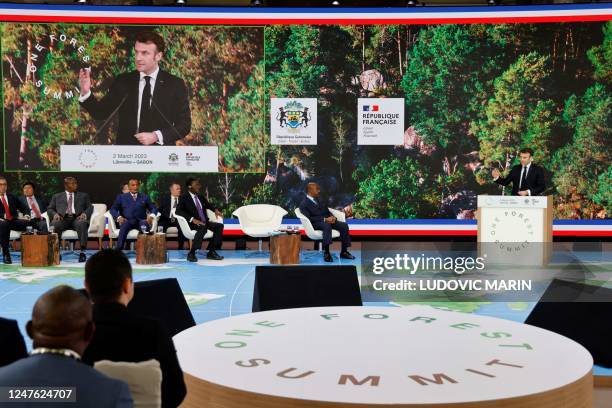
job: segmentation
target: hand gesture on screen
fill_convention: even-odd
[[[83,96],[90,92],[91,88],[91,75],[90,70],[81,68],[79,72],[79,84],[81,96]]]

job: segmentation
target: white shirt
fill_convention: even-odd
[[[155,71],[149,75],[148,75],[143,72],[139,72],[140,76],[139,85],[138,108],[137,113],[137,129],[139,129],[139,125],[142,100],[142,95],[146,84],[145,75],[150,77],[151,96],[155,95],[154,94],[154,90],[157,76],[159,72],[159,67],[157,67]],[[158,138],[158,144],[163,145],[163,136],[160,130],[153,131],[155,132]],[[84,102],[91,94],[91,90],[85,95],[79,97],[79,102]]]
[[[6,194],[7,193],[0,195],[0,199],[4,198],[4,201],[6,201],[8,208],[9,206],[9,211],[11,211],[11,214],[14,218],[14,214],[12,214],[12,209],[10,208],[10,204],[8,200],[8,198]],[[0,205],[2,205],[1,202]]]
[[[170,217],[173,218],[175,217],[176,207],[178,204],[179,196],[171,196],[171,204]]]
[[[32,203],[35,204],[39,211],[40,213],[40,206],[37,201],[34,195],[30,196],[26,196],[26,201],[29,208],[31,210],[30,213],[30,214],[33,218],[35,215],[32,210]],[[29,200],[31,199],[32,201]]]
[[[519,181],[519,191],[523,191],[521,189],[521,186],[523,178],[523,173],[526,172],[525,177],[526,178],[529,173],[531,162],[529,162],[527,166],[523,166],[521,170],[521,175]],[[531,196],[530,190],[526,190],[529,196],[530,194]]]
[[[70,193],[67,191],[65,191],[67,203],[71,202],[69,200],[69,199],[70,194],[72,194],[72,208],[71,206],[72,213],[74,216],[75,212],[76,214],[74,204],[75,200],[76,192],[74,193]],[[67,215],[68,213],[68,208],[67,210]]]

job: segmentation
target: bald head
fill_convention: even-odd
[[[318,198],[320,194],[320,188],[318,184],[314,182],[309,182],[307,185],[307,194],[310,196],[314,198]]]
[[[26,329],[29,336],[34,340],[34,347],[69,348],[82,355],[93,334],[92,310],[90,301],[80,292],[66,285],[60,285],[44,293],[35,303],[32,314],[32,320],[28,322]]]

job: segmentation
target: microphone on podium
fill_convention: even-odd
[[[98,141],[97,140],[98,136],[116,114],[124,103],[128,96],[127,92],[126,92],[117,107],[115,108],[104,122],[101,127],[97,130],[94,136],[94,140]]]
[[[183,137],[178,131],[172,122],[171,123],[153,100],[153,98],[151,98],[151,104],[160,115],[165,122],[171,127],[176,134],[177,135],[177,139],[182,139]]]

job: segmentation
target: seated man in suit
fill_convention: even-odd
[[[10,237],[10,231],[25,231],[28,225],[28,221],[18,218],[18,213],[27,214],[29,210],[25,207],[22,204],[14,195],[7,193],[8,187],[7,179],[0,175],[0,246],[3,252],[3,264],[11,264],[12,261],[9,249]]]
[[[493,169],[492,173],[495,183],[506,186],[512,182],[512,188],[511,195],[528,196],[533,196],[540,195],[546,189],[543,168],[533,163],[533,150],[529,148],[524,148],[519,151],[520,159],[520,164],[514,166],[507,177],[503,177],[497,168]]]
[[[185,238],[178,224],[175,214],[181,194],[181,184],[174,182],[170,185],[169,194],[163,196],[160,202],[159,211],[161,215],[159,221],[159,226],[163,227],[165,233],[169,227],[176,227],[178,230],[178,249],[182,251],[185,242]]]
[[[0,343],[2,346],[0,349],[0,367],[5,366],[28,356],[24,339],[18,327],[17,321],[3,318],[0,317]]]
[[[29,225],[38,230],[45,232],[48,230],[46,221],[43,219],[42,215],[47,209],[47,203],[43,197],[34,195],[36,187],[34,183],[30,181],[28,181],[22,184],[22,189],[23,195],[18,197],[24,207],[29,208],[29,212],[26,214],[29,218]]]
[[[123,249],[126,238],[130,230],[135,229],[149,231],[156,213],[157,209],[148,196],[139,192],[140,185],[140,181],[136,179],[130,179],[128,182],[129,192],[127,193],[118,195],[110,210],[111,214],[120,226],[116,249]]]
[[[64,180],[65,191],[55,194],[46,210],[55,233],[61,238],[63,231],[70,229],[76,231],[80,244],[79,262],[85,262],[86,258],[85,251],[87,247],[89,223],[93,211],[93,207],[90,198],[88,194],[78,191],[78,184],[76,178],[67,176]]]
[[[186,185],[188,192],[182,195],[179,201],[176,213],[186,219],[189,223],[191,229],[197,231],[195,235],[191,249],[187,256],[187,260],[191,262],[197,262],[196,251],[200,250],[204,236],[209,229],[213,232],[213,236],[208,246],[207,259],[217,260],[221,260],[225,257],[219,255],[214,249],[221,247],[224,224],[210,221],[205,211],[208,209],[215,212],[218,217],[222,217],[222,213],[210,204],[207,199],[200,194],[201,184],[198,179],[190,177],[186,181]]]
[[[28,334],[33,340],[33,350],[30,356],[19,360],[7,366],[0,368],[0,387],[75,387],[76,403],[67,403],[66,406],[94,408],[115,408],[132,407],[133,403],[127,383],[106,376],[81,361],[81,356],[91,339],[95,329],[92,319],[92,308],[88,299],[80,292],[68,286],[60,285],[44,293],[35,303],[32,314],[32,320],[28,322],[26,327]],[[33,406],[27,404],[15,406]]]
[[[161,395],[163,407],[178,407],[186,395],[186,388],[174,345],[165,325],[158,320],[136,315],[129,311],[127,306],[134,296],[131,264],[124,254],[117,250],[102,250],[91,257],[85,265],[85,287],[93,302],[93,319],[97,328],[93,338],[83,356],[84,361],[91,364],[101,360],[136,362],[154,359],[159,362],[162,373]]]
[[[348,250],[351,245],[348,224],[337,220],[331,213],[326,205],[319,200],[320,194],[320,188],[317,183],[311,182],[307,186],[307,194],[299,206],[299,208],[303,215],[309,219],[312,224],[314,229],[322,231],[323,235],[324,262],[333,262],[332,256],[329,251],[329,247],[332,242],[332,229],[336,230],[340,233],[340,237],[342,244],[342,248],[339,256],[344,259],[356,259]]]

